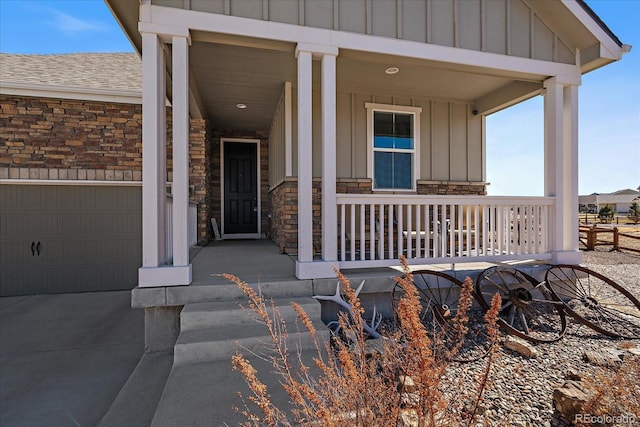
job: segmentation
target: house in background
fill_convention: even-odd
[[[633,202],[638,200],[639,194],[639,190],[627,189],[623,189],[610,193],[595,193],[588,195],[583,195],[579,196],[579,212],[584,213],[598,213],[603,206],[609,205],[615,213],[621,214],[626,214]]]

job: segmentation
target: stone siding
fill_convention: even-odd
[[[479,182],[432,181],[418,180],[417,183],[417,194],[422,195],[476,195],[483,196],[487,195],[487,183]]]
[[[297,254],[298,218],[297,177],[287,177],[271,190],[271,216],[272,224],[270,237],[279,247],[281,252],[289,254]],[[322,228],[321,209],[321,178],[314,178],[312,184],[313,249],[316,256],[321,253]],[[372,184],[371,179],[360,179],[338,178],[336,182],[336,191],[340,194],[371,194]]]
[[[142,105],[0,95],[0,179],[7,179],[125,181],[140,182],[142,178]],[[198,203],[198,242],[203,243],[211,239],[211,228],[209,224],[211,191],[209,180],[207,141],[209,137],[206,120],[190,120],[190,170],[191,200]],[[171,109],[167,108],[168,177],[171,178]]]

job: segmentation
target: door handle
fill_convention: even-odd
[[[39,240],[36,246],[36,251],[38,256],[40,256],[40,251],[41,243]]]
[[[36,246],[35,241],[32,241],[31,248],[32,256],[35,256],[35,252]]]

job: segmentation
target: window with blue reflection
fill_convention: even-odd
[[[414,144],[414,114],[374,111],[373,143],[374,151],[374,189],[412,189]]]

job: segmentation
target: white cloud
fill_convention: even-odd
[[[53,15],[53,20],[49,21],[49,24],[61,31],[68,34],[73,34],[83,32],[107,32],[109,29],[107,25],[99,21],[78,18],[51,8],[50,11]]]

